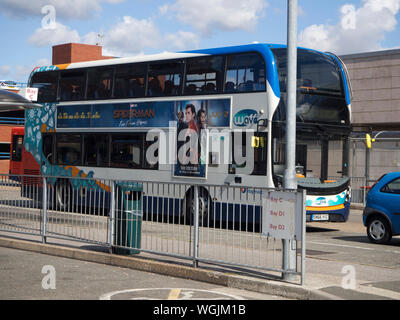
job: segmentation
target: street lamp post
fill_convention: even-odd
[[[297,182],[295,166],[296,142],[296,110],[297,64],[297,0],[288,0],[288,13],[287,36],[287,62],[288,70],[287,89],[286,132],[286,167],[283,179],[283,185],[285,189],[297,190]],[[284,239],[283,242],[283,271],[294,271],[296,263],[296,248],[293,248],[294,240]],[[283,272],[282,279],[289,280],[293,280],[294,276],[292,273]]]

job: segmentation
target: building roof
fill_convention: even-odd
[[[400,48],[398,49],[382,50],[370,52],[366,52],[360,53],[350,54],[340,55],[341,58],[344,59],[366,58],[371,57],[385,56],[392,55],[399,55],[400,53]]]

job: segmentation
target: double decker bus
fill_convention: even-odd
[[[54,181],[56,191],[74,187],[69,181],[74,177],[90,177],[96,179],[116,179],[189,184],[187,191],[174,197],[186,204],[192,203],[193,195],[190,183],[241,187],[244,193],[248,187],[281,187],[285,161],[286,90],[287,72],[285,46],[269,44],[247,45],[86,62],[35,68],[30,76],[29,86],[38,88],[38,102],[44,107],[26,111],[24,145],[41,166],[42,174],[67,178]],[[296,159],[299,187],[307,190],[307,221],[346,221],[349,213],[350,191],[348,172],[349,145],[348,140],[351,129],[350,85],[344,64],[336,55],[298,47],[297,98],[297,140]],[[202,213],[206,216],[207,208],[219,201],[218,195],[206,191],[198,193]],[[196,153],[186,144],[188,132],[197,136]],[[156,197],[147,190],[146,197]]]

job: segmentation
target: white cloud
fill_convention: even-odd
[[[55,7],[57,17],[69,19],[85,19],[93,16],[102,11],[101,3],[105,2],[112,3],[118,3],[125,0],[33,0],[0,0],[0,13],[13,17],[42,16],[44,15],[41,11],[44,6],[50,5]]]
[[[162,15],[168,14],[167,13],[170,8],[168,4],[161,6],[158,8],[159,13]]]
[[[84,36],[84,43],[94,44],[100,40],[100,44],[104,47],[105,51],[108,55],[120,56],[129,55],[135,55],[139,54],[148,48],[157,48],[162,38],[159,31],[152,19],[145,19],[139,20],[129,16],[124,16],[122,20],[112,27],[107,32],[101,33],[102,37],[101,39],[97,36],[101,32],[91,32]]]
[[[371,51],[383,49],[381,43],[385,38],[385,34],[394,30],[397,24],[396,15],[400,9],[400,0],[363,0],[361,7],[357,8],[353,5],[347,4],[341,7],[340,12],[340,22],[334,25],[326,24],[312,25],[304,29],[299,36],[299,45],[324,51],[331,51],[340,54]]]
[[[168,11],[174,13],[177,19],[182,22],[191,26],[204,35],[210,34],[219,30],[229,31],[236,30],[241,30],[252,31],[257,24],[260,17],[262,17],[267,6],[266,0],[249,0],[245,1],[241,0],[177,0],[173,5],[160,7],[159,10],[164,14]]]
[[[191,32],[179,31],[175,34],[171,33],[167,34],[162,34],[151,18],[139,20],[129,16],[125,16],[114,25],[107,31],[90,32],[83,36],[80,35],[78,31],[71,28],[60,23],[56,23],[54,28],[39,28],[28,38],[28,42],[37,47],[47,47],[65,43],[80,42],[90,44],[97,44],[103,46],[103,55],[112,56],[131,56],[142,55],[145,51],[159,49],[174,51],[197,48],[199,43],[199,39],[197,35]]]
[[[194,49],[198,47],[199,45],[200,40],[197,35],[191,32],[179,31],[175,34],[167,34],[164,39],[166,48],[170,48],[172,50],[177,50]]]
[[[139,20],[129,16],[126,16],[106,32],[90,32],[83,37],[83,42],[90,44],[99,44],[103,46],[103,54],[113,56],[133,56],[142,55],[146,50],[153,49],[164,49],[172,51],[197,48],[199,43],[197,35],[191,32],[179,31],[175,34],[162,34],[151,18]]]
[[[71,28],[57,22],[54,28],[43,28],[43,27],[36,29],[34,33],[29,37],[28,42],[37,47],[51,46],[59,44],[75,42],[80,42],[81,39],[77,30],[71,30]]]

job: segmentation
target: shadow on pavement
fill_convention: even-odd
[[[329,232],[340,231],[337,229],[327,228],[323,227],[309,226],[307,224],[306,228],[306,232],[312,233],[315,232]]]
[[[372,242],[370,242],[366,234],[364,235],[366,236],[360,235],[362,236],[343,236],[333,237],[333,239],[334,239],[353,242],[368,243],[372,244]],[[396,248],[400,247],[400,238],[398,237],[393,237],[391,241],[387,244],[377,244],[377,246],[382,246],[382,249],[392,246],[393,246]]]

